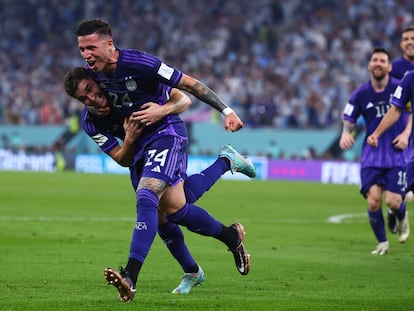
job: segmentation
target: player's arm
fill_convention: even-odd
[[[355,124],[347,120],[343,120],[343,129],[340,140],[339,145],[342,150],[347,150],[351,148],[355,141],[354,138],[353,134],[352,134],[355,128]]]
[[[402,109],[397,107],[394,105],[392,105],[383,118],[380,123],[370,136],[367,137],[367,143],[372,146],[377,147],[378,145],[378,140],[381,135],[389,128],[394,124],[395,124],[401,115],[402,111]]]
[[[131,115],[132,119],[148,126],[153,124],[157,122],[166,116],[169,115],[182,113],[183,112],[190,107],[192,103],[190,97],[174,87],[171,91],[169,101],[163,105],[160,105],[156,103],[150,102],[144,104],[139,111],[135,112]]]
[[[132,165],[134,157],[136,153],[136,149],[135,140],[139,137],[143,127],[140,123],[135,121],[130,118],[125,118],[123,125],[125,132],[125,137],[122,146],[118,144],[112,149],[107,154],[120,165],[126,167]]]
[[[226,131],[231,130],[233,133],[243,127],[243,123],[234,111],[228,106],[219,97],[217,94],[204,84],[198,80],[191,77],[185,74],[183,74],[180,80],[177,85],[178,88],[185,91],[190,93],[202,101],[206,103],[221,113],[225,115],[224,123]]]
[[[399,149],[404,149],[408,146],[412,128],[412,115],[413,114],[409,113],[407,119],[407,123],[405,128],[392,142],[395,147]]]

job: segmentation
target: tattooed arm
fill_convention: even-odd
[[[198,80],[191,77],[184,74],[176,87],[180,89],[190,93],[200,100],[206,103],[220,112],[225,115],[224,125],[227,132],[229,130],[233,132],[238,130],[243,127],[243,123],[234,111],[227,105],[223,101],[216,93],[204,84]]]

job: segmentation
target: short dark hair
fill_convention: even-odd
[[[372,51],[370,55],[370,59],[373,55],[373,54],[378,53],[383,53],[387,55],[389,61],[391,61],[391,56],[390,52],[386,49],[382,47],[375,47]]]
[[[85,79],[88,80],[92,79],[87,70],[83,67],[78,66],[71,69],[65,74],[64,80],[64,84],[65,92],[71,97],[75,98],[75,96],[74,95],[77,89],[80,82],[81,81]]]
[[[404,29],[402,32],[403,35],[404,33],[410,31],[414,31],[414,25],[410,25],[405,28]]]
[[[90,35],[96,33],[100,35],[106,35],[110,37],[112,37],[112,29],[109,23],[101,19],[91,19],[89,20],[85,20],[80,22],[77,27],[75,31],[75,35],[79,36],[83,36]]]

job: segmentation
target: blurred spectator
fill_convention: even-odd
[[[367,79],[366,61],[372,48],[379,45],[389,49],[393,55],[399,55],[400,31],[413,21],[414,0],[363,1],[354,0],[282,1],[261,0],[251,1],[192,0],[115,1],[95,0],[88,1],[72,0],[51,1],[47,0],[0,0],[0,26],[3,36],[0,42],[0,124],[66,124],[80,106],[65,95],[62,85],[63,74],[71,67],[83,63],[74,45],[75,37],[73,32],[78,22],[86,18],[99,17],[106,19],[112,24],[118,46],[138,48],[160,56],[163,60],[198,78],[214,89],[240,113],[247,126],[277,128],[340,128],[340,113],[349,93],[358,85]],[[191,109],[207,116],[208,112],[193,98],[194,104]]]

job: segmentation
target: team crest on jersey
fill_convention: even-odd
[[[129,77],[125,77],[126,89],[127,87],[128,91],[135,91],[137,88],[137,84],[135,80],[130,76]]]

